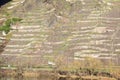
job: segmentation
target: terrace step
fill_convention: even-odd
[[[9,10],[10,10],[14,8],[23,3],[24,3],[25,0],[19,0],[21,1],[17,0],[13,0],[9,3],[11,4],[6,8]]]

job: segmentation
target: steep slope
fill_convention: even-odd
[[[38,66],[41,64],[46,64],[50,61],[50,57],[58,56],[62,54],[68,57],[68,61],[75,60],[84,60],[85,57],[92,57],[97,58],[103,60],[111,60],[115,61],[116,64],[120,64],[119,62],[120,42],[120,37],[119,33],[120,31],[119,26],[120,18],[119,2],[116,6],[116,3],[107,3],[101,0],[100,1],[94,0],[83,0],[70,3],[63,0],[60,2],[57,0],[49,0],[51,1],[45,0],[41,1],[35,0],[31,6],[30,1],[31,0],[28,0],[24,3],[20,5],[24,6],[17,10],[15,10],[15,14],[14,15],[18,16],[24,19],[20,24],[11,27],[15,29],[17,29],[12,31],[12,37],[10,42],[8,43],[1,56],[2,56],[3,60],[5,59],[7,64],[12,64],[16,65],[20,64],[25,65],[29,64],[31,65]]]

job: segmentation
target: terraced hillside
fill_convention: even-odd
[[[111,60],[115,61],[116,64],[120,65],[119,58],[120,60],[120,30],[119,25],[120,19],[119,0],[117,1],[118,0],[112,2],[99,0],[81,0],[70,2],[66,0],[60,0],[62,1],[54,0],[43,0],[41,1],[37,0],[33,1],[34,4],[30,5],[30,0],[26,0],[16,11],[15,9],[14,15],[23,18],[23,21],[19,24],[12,26],[12,28],[16,29],[11,31],[12,35],[12,37],[10,41],[5,48],[3,54],[2,52],[1,56],[6,62],[6,64],[10,64],[19,65],[19,64],[26,65],[28,64],[33,65],[47,64],[51,59],[60,55],[64,55],[67,57],[68,61],[77,60],[84,60],[85,57],[92,57],[103,60]]]
[[[15,8],[24,2],[24,0],[13,0],[9,2],[8,3],[1,6],[0,9],[0,26],[5,24],[3,23],[9,18],[9,14],[11,14],[11,10],[12,12],[14,8]],[[4,31],[0,31],[0,52],[2,52],[4,47],[5,47],[5,45],[7,42],[7,36],[10,34],[6,35],[2,32]],[[3,1],[2,3],[4,3]],[[6,3],[6,2],[5,1],[5,3]]]

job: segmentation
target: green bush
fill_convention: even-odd
[[[12,19],[7,19],[1,27],[0,25],[0,31],[4,31],[7,35],[9,31],[12,30],[11,25],[12,24],[16,24],[14,23],[19,22],[23,19],[19,18],[10,18]]]

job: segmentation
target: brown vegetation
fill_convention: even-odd
[[[57,74],[58,72],[61,76],[62,74],[62,77],[66,77],[77,76],[75,75],[80,76],[84,76],[88,78],[87,76],[91,75],[90,77],[96,78],[100,77],[102,80],[106,80],[104,79],[108,80],[106,78],[106,77],[110,78],[108,77],[112,78],[111,77],[118,79],[119,79],[119,75],[120,73],[119,68],[114,68],[112,67],[117,66],[111,61],[110,60],[106,66],[101,60],[95,58],[87,57],[86,57],[84,61],[77,60],[70,64],[68,64],[67,58],[66,58],[62,55],[58,57],[56,61],[56,66],[57,64],[56,68]],[[111,79],[109,80],[113,80],[115,79]]]

